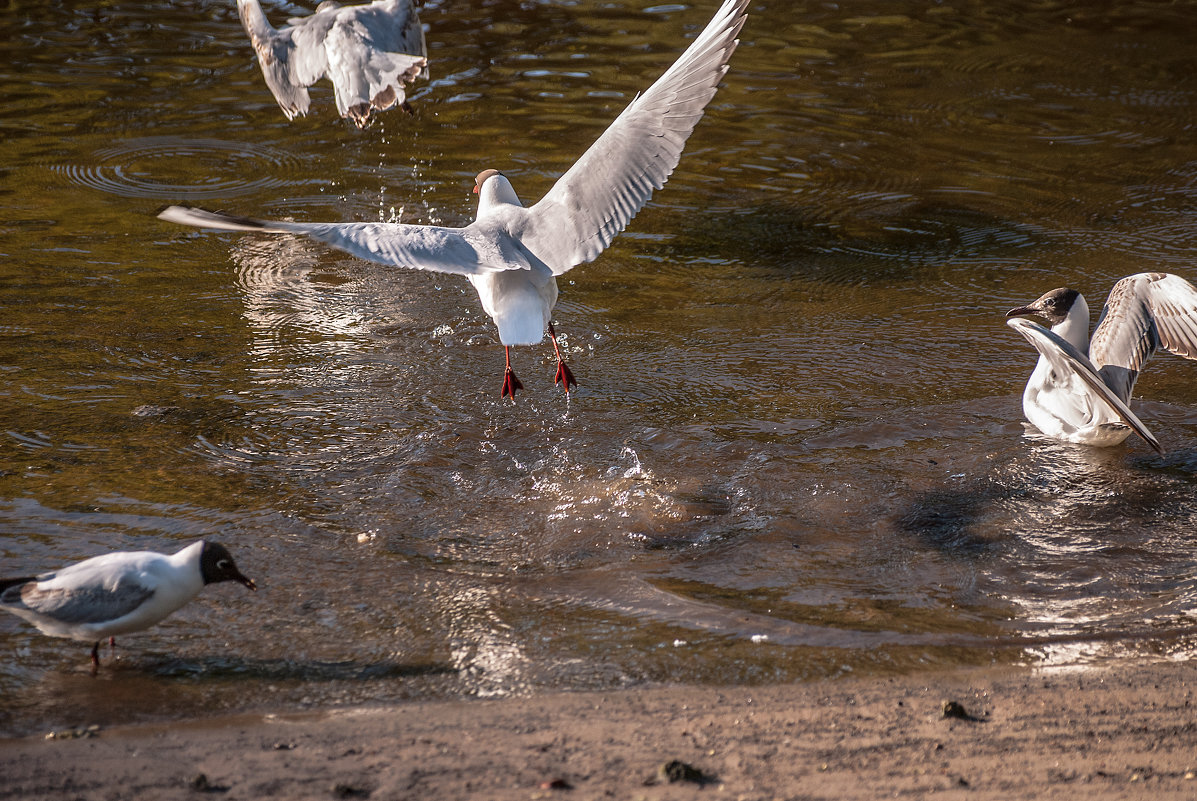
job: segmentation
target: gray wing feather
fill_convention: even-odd
[[[412,0],[388,0],[375,2],[371,5],[352,9],[367,26],[370,32],[372,44],[381,51],[406,54],[414,56],[427,56],[427,51],[423,27],[419,19],[418,12]],[[429,77],[426,70],[421,77]]]
[[[256,53],[264,79],[282,110],[289,119],[306,114],[310,105],[310,97],[306,87],[314,83],[326,72],[327,64],[322,44],[324,34],[332,20],[329,16],[322,32],[317,25],[307,22],[317,17],[300,20],[298,25],[277,32],[268,22],[257,0],[238,0],[239,15]]]
[[[261,220],[218,213],[196,208],[171,206],[159,213],[159,219],[198,227],[234,231],[302,234],[364,259],[388,265],[469,276],[488,271],[508,269],[529,269],[529,264],[514,248],[501,246],[510,238],[483,231],[474,224],[466,228],[454,228],[386,223],[303,223]]]
[[[1124,278],[1113,285],[1090,343],[1090,355],[1100,374],[1122,400],[1128,401],[1139,373],[1149,358],[1160,348],[1188,359],[1197,359],[1197,288],[1178,276],[1162,273],[1141,273]]]
[[[404,102],[406,95],[405,86],[415,80],[426,67],[427,61],[425,57],[377,51],[363,47],[356,31],[339,25],[330,33],[326,43],[329,68],[327,73],[334,86],[336,104],[342,117],[348,117],[362,126],[373,111],[382,111]]]
[[[422,28],[411,0],[388,0],[369,5],[343,8],[336,12],[336,22],[324,40],[329,76],[334,85],[340,114],[363,126],[373,110],[384,110],[405,101],[404,87],[419,77],[428,77],[426,47]]]
[[[1007,319],[1007,324],[1025,337],[1057,369],[1072,370],[1098,396],[1114,410],[1120,419],[1140,436],[1157,452],[1163,454],[1164,450],[1152,433],[1107,384],[1091,360],[1066,340],[1045,327],[1023,317]]]
[[[502,269],[528,269],[527,263],[519,264],[503,260],[491,240],[475,236],[472,228],[460,229],[426,226],[378,223],[308,224],[286,224],[287,230],[303,234],[365,259],[389,265],[469,276],[484,272]]]
[[[1158,334],[1160,347],[1172,354],[1191,360],[1197,360],[1197,288],[1187,281],[1175,275],[1165,274],[1149,284],[1149,298]]]
[[[133,612],[154,594],[154,590],[136,582],[120,582],[114,587],[93,586],[76,589],[59,588],[39,589],[37,583],[30,583],[23,586],[20,595],[20,601],[27,609],[65,624],[102,623],[120,618]],[[40,579],[52,579],[55,574],[50,574]]]
[[[558,275],[577,265],[595,259],[650,198],[653,191],[662,187],[679,161],[684,144],[704,112],[728,68],[727,63],[738,42],[737,35],[745,21],[746,0],[725,0],[710,23],[676,62],[652,86],[631,103],[584,154],[529,211],[528,224],[519,236],[526,247]]]

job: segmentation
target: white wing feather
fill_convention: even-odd
[[[522,243],[557,275],[598,256],[650,198],[653,191],[662,187],[678,163],[684,145],[714,94],[738,42],[736,37],[743,24],[748,0],[725,0],[710,23],[676,62],[649,89],[634,100],[588,150],[529,211],[526,227],[518,234]]]
[[[338,109],[342,115],[363,125],[372,110],[384,110],[405,101],[405,86],[419,77],[428,78],[426,51],[423,30],[412,0],[381,0],[370,5],[341,8],[335,12],[336,21],[325,37],[323,44],[328,64],[328,76],[334,85]]]

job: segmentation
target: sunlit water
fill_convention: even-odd
[[[759,682],[902,673],[989,663],[1076,667],[1135,657],[1188,659],[1197,644],[1197,366],[1169,356],[1153,360],[1139,383],[1139,413],[1170,451],[1160,458],[1137,440],[1102,452],[1025,437],[1019,397],[1035,355],[1001,316],[1056,285],[1078,287],[1096,308],[1116,278],[1149,268],[1197,278],[1197,66],[1191,5],[1008,3],[755,3],[730,72],[668,185],[599,259],[566,275],[555,317],[580,387],[569,399],[553,383],[552,347],[517,348],[513,359],[527,392],[501,402],[502,349],[472,290],[460,279],[370,265],[304,240],[195,232],[154,219],[170,201],[294,219],[465,223],[473,217],[472,177],[484,167],[504,168],[527,203],[536,200],[634,96],[670,64],[717,4],[434,2],[424,6],[433,78],[414,92],[415,116],[391,112],[364,133],[337,119],[327,83],[314,92],[312,115],[289,124],[268,94],[231,2],[19,4],[0,11],[0,544],[4,574],[27,574],[112,549],[172,550],[201,535],[227,543],[261,592],[218,584],[157,629],[118,641],[118,659],[90,678],[86,644],[46,638],[12,616],[0,618],[0,733],[267,707],[626,686],[655,682]],[[275,22],[309,7],[270,5]]]

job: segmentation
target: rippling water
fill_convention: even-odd
[[[414,92],[415,116],[389,113],[364,133],[337,119],[327,83],[314,93],[312,115],[288,124],[267,90],[229,2],[16,4],[0,12],[0,377],[0,550],[6,575],[41,570],[111,549],[175,549],[201,535],[225,541],[262,592],[217,585],[160,627],[122,641],[117,661],[90,679],[85,644],[46,638],[11,616],[0,621],[0,732],[261,707],[678,682],[757,682],[900,673],[995,662],[1075,667],[1129,657],[1190,658],[1197,605],[1197,365],[1157,357],[1140,380],[1140,414],[1170,451],[1160,458],[1139,442],[1099,452],[1025,437],[1019,397],[1035,355],[1003,322],[1004,311],[1067,283],[1098,303],[1116,278],[1148,268],[1197,278],[1197,71],[1192,4],[1023,2],[784,4],[756,1],[728,76],[669,183],[600,259],[566,275],[555,317],[580,387],[569,399],[553,386],[551,347],[517,348],[513,358],[527,389],[514,404],[498,399],[503,351],[471,288],[458,278],[384,269],[299,239],[196,233],[153,218],[166,201],[298,219],[464,223],[473,218],[472,176],[485,167],[504,168],[527,203],[535,200],[710,18],[712,4],[432,2],[424,6],[433,78]],[[274,21],[309,7],[282,3],[267,8]]]

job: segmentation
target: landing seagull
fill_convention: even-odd
[[[378,223],[307,223],[263,221],[174,205],[158,214],[161,219],[210,229],[303,234],[363,258],[390,265],[464,275],[476,289],[485,312],[496,322],[507,360],[500,397],[513,396],[522,385],[511,369],[509,346],[541,343],[547,326],[558,359],[555,380],[567,390],[577,383],[562,358],[550,317],[558,296],[557,277],[577,265],[594,260],[668,178],[680,159],[682,149],[728,68],[749,0],[725,0],[713,19],[677,61],[648,90],[636,98],[537,204],[525,209],[505,174],[489,168],[476,175],[474,191],[480,196],[476,220],[464,228]]]
[[[1162,455],[1161,444],[1127,406],[1141,367],[1158,348],[1197,361],[1197,288],[1178,276],[1161,273],[1142,273],[1120,279],[1111,290],[1090,341],[1089,336],[1089,309],[1081,293],[1064,287],[1050,291],[1029,305],[1009,310],[1007,323],[1039,350],[1040,357],[1023,393],[1023,410],[1029,421],[1047,436],[1065,441],[1098,446],[1111,446],[1123,442],[1133,430]],[[1042,316],[1051,326],[1050,330],[1022,317],[1029,315]]]
[[[343,7],[334,0],[324,0],[310,17],[289,19],[289,26],[276,30],[271,26],[257,0],[238,0],[239,15],[255,49],[265,81],[288,119],[307,114],[310,102],[307,88],[326,75],[334,85],[336,103],[341,117],[350,119],[359,127],[365,127],[373,114],[399,105],[406,108],[405,86],[419,77],[428,78],[425,37],[413,0],[378,0],[368,5]]]
[[[256,590],[256,584],[240,572],[228,550],[219,543],[200,540],[171,555],[148,552],[115,552],[94,557],[58,570],[33,577],[0,579],[0,607],[30,622],[47,635],[94,642],[91,654],[93,673],[99,666],[98,647],[103,639],[148,628],[162,620],[194,598],[206,584],[236,580],[251,590]]]

